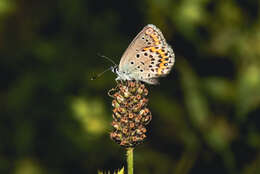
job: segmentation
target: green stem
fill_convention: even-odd
[[[133,174],[133,148],[127,148],[127,160],[128,174]]]

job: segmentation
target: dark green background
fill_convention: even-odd
[[[99,53],[105,55],[118,62],[125,49],[138,32],[147,24],[152,23],[161,29],[176,55],[176,63],[172,71],[166,78],[162,78],[159,86],[149,86],[149,106],[154,118],[149,125],[146,142],[135,149],[135,174],[195,174],[199,173],[224,174],[260,174],[260,116],[260,3],[256,0],[243,1],[239,0],[185,0],[103,1],[69,0],[0,0],[0,167],[0,173],[10,174],[78,174],[97,173],[98,170],[113,171],[122,167],[125,163],[125,150],[109,139],[112,117],[111,99],[107,95],[107,91],[115,86],[115,74],[108,72],[95,81],[90,81],[91,76],[102,71],[111,66],[111,63],[98,56]]]

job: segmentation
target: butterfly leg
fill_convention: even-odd
[[[119,76],[115,79],[116,83],[119,83],[120,80],[122,82],[121,78]]]

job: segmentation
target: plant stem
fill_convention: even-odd
[[[133,174],[133,148],[127,148],[127,160],[128,174]]]

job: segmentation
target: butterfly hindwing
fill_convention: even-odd
[[[158,28],[153,25],[149,24],[139,33],[131,43],[123,55],[120,62],[119,67],[119,71],[118,75],[122,74],[126,74],[129,80],[130,79],[138,80],[143,81],[147,83],[154,84],[156,83],[158,77],[164,76],[169,73],[174,63],[174,54],[170,46],[166,42],[161,32]]]

